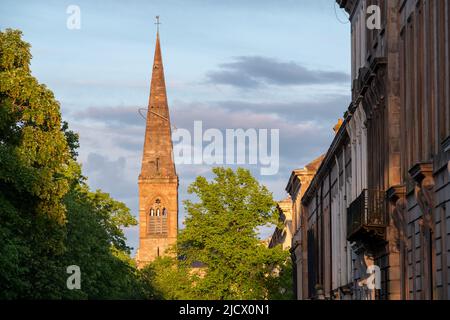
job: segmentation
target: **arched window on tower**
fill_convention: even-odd
[[[165,208],[162,204],[160,199],[158,197],[152,205],[151,204],[150,211],[148,217],[147,230],[148,234],[152,237],[166,237],[168,232],[167,227],[167,212]]]

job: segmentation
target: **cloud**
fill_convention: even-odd
[[[211,71],[206,74],[208,82],[215,84],[222,84],[244,89],[252,89],[268,85],[276,85],[280,86],[291,85],[318,85],[347,83],[349,80],[349,74],[338,71],[313,70],[293,61],[287,62],[282,62],[272,58],[257,56],[240,56],[234,57],[234,61],[218,65],[221,70]]]
[[[132,181],[127,173],[128,171],[127,161],[123,156],[115,160],[111,160],[97,153],[89,153],[87,160],[83,165],[84,172],[89,177],[88,180],[89,185],[94,189],[100,189],[111,194],[114,198],[130,198],[136,195],[137,189],[137,181]],[[137,175],[132,177],[137,179]]]
[[[209,128],[216,128],[222,130],[230,128],[280,129],[280,170],[291,170],[304,164],[324,151],[332,138],[332,127],[344,108],[339,108],[340,104],[331,100],[323,104],[314,102],[302,103],[251,103],[236,101],[220,101],[207,104],[201,103],[177,103],[176,108],[172,109],[172,123],[178,128],[188,129],[192,133],[194,122],[202,120],[203,131]],[[89,134],[81,136],[85,139],[83,146],[89,146],[93,154],[89,154],[86,169],[93,170],[93,180],[103,179],[101,186],[111,187],[111,180],[107,181],[108,172],[96,173],[95,169],[107,170],[113,166],[111,179],[117,181],[115,174],[120,171],[123,163],[119,161],[120,157],[125,156],[129,163],[125,163],[127,167],[133,164],[129,161],[136,162],[133,170],[133,177],[138,174],[140,156],[142,151],[143,138],[145,122],[142,118],[135,121],[129,121],[135,112],[133,107],[121,107],[120,112],[115,108],[91,108],[85,115],[84,121],[96,123],[82,130]],[[179,165],[179,169],[183,176],[192,178],[209,169],[197,166],[191,167]],[[107,148],[109,154],[115,154],[117,160],[100,159],[95,155],[103,148]]]
[[[140,108],[136,106],[120,106],[118,107],[90,107],[82,111],[77,112],[73,115],[75,119],[80,120],[92,120],[101,122],[110,125],[117,125],[121,126],[125,124],[126,125],[141,125],[145,122],[140,114],[141,112],[145,117],[145,110],[140,110]]]
[[[186,103],[178,101],[172,105],[171,112],[172,124],[177,128],[192,130],[195,121],[202,121],[203,129],[216,128],[221,130],[237,128],[280,129],[281,156],[287,158],[305,156],[314,152],[320,147],[327,145],[332,137],[332,128],[345,109],[349,100],[348,96],[343,95],[334,97],[323,97],[315,101],[283,102],[249,102],[236,100],[224,101],[214,101],[205,103],[197,102]],[[99,140],[108,139],[112,148],[122,150],[128,154],[141,155],[145,122],[137,113],[135,107],[111,107],[109,108],[90,108],[84,111],[77,113],[76,118],[81,119],[87,123],[95,123],[89,127],[90,140]],[[95,147],[102,144],[102,140],[91,144]],[[101,134],[94,134],[95,130]]]
[[[178,128],[188,129],[192,132],[194,121],[202,121],[204,131],[209,128],[217,128],[223,130],[229,128],[280,129],[280,166],[278,174],[274,176],[260,176],[260,166],[244,165],[262,184],[267,185],[274,194],[275,199],[283,199],[286,195],[284,188],[292,170],[303,166],[327,150],[333,136],[332,128],[338,118],[347,107],[349,96],[336,96],[323,94],[315,100],[284,102],[261,102],[232,100],[201,102],[174,101],[171,105],[171,123]],[[138,209],[138,198],[137,179],[139,172],[146,121],[137,112],[137,108],[133,106],[115,106],[113,107],[94,107],[70,113],[74,130],[80,130],[82,140],[80,154],[83,164],[83,173],[89,177],[88,182],[93,189],[99,188],[127,204],[136,216]],[[180,203],[179,222],[183,220],[186,214],[181,201],[194,198],[187,193],[187,187],[199,174],[211,179],[211,165],[176,165],[180,180],[179,195]],[[136,230],[127,230],[131,245],[136,247],[137,239]]]
[[[301,122],[307,120],[315,120],[319,121],[330,120],[334,121],[343,114],[350,101],[350,95],[334,95],[332,96],[323,96],[318,99],[309,101],[277,102],[250,102],[235,100],[220,101],[216,103],[216,105],[231,112],[240,111],[248,111],[260,114],[274,114],[291,122]]]

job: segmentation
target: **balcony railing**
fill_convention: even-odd
[[[371,190],[365,189],[350,205],[347,211],[347,239],[350,241],[371,243],[372,242],[383,241],[385,237],[385,232],[387,224],[386,208],[385,193],[378,190]]]

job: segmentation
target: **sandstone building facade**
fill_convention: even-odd
[[[270,238],[268,245],[269,249],[279,245],[285,250],[289,250],[291,246],[292,240],[292,201],[289,197],[277,203],[277,208],[279,215],[279,219],[283,226],[275,228],[274,232]]]
[[[450,0],[337,0],[338,4],[348,12],[351,25],[352,75],[352,101],[346,113],[343,123],[310,184],[303,192],[301,210],[306,220],[300,233],[306,233],[306,261],[301,264],[302,272],[297,271],[297,287],[307,288],[298,297],[304,299],[316,298],[319,291],[330,299],[450,299],[449,273],[450,261],[450,41]],[[381,29],[367,28],[368,8],[376,4],[381,11]]]
[[[294,170],[291,174],[286,190],[290,196],[292,208],[291,212],[292,218],[292,242],[290,251],[293,264],[293,270],[294,294],[298,299],[302,299],[308,297],[307,249],[307,243],[306,224],[307,218],[302,205],[301,200],[305,191],[308,187],[323,159],[323,155],[305,166],[304,168]]]
[[[139,190],[139,246],[136,257],[138,267],[142,267],[156,258],[165,254],[167,249],[176,242],[178,230],[178,181],[173,156],[173,149],[171,137],[171,129],[164,74],[159,36],[158,31],[156,42],[147,117],[141,169],[138,182]]]

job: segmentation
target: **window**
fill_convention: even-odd
[[[147,231],[150,236],[157,237],[166,237],[168,232],[167,227],[167,212],[166,208],[162,206],[161,199],[157,198],[151,207],[148,216]]]

